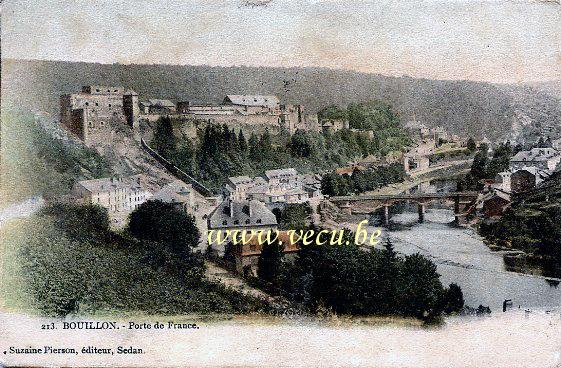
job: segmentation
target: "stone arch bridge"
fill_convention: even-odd
[[[455,223],[459,225],[464,224],[466,216],[475,208],[475,203],[478,196],[478,192],[452,192],[448,193],[419,193],[407,194],[385,195],[364,195],[342,196],[334,196],[327,199],[334,204],[347,214],[370,214],[383,207],[383,218],[385,226],[389,224],[389,207],[398,202],[414,202],[418,204],[418,208],[419,222],[423,222],[426,207],[430,202],[453,203],[454,209]]]

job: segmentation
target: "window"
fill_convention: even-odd
[[[234,223],[234,225],[238,225],[239,224],[239,220],[235,220]]]
[[[95,102],[95,106],[99,106],[99,103],[97,102]]]
[[[89,106],[89,102],[85,102],[85,105],[88,106]]]
[[[222,225],[227,225],[227,221],[225,219],[222,223]]]
[[[261,219],[257,219],[256,223],[261,224],[262,220],[261,222]]]
[[[248,219],[244,222],[247,224],[251,223],[250,222],[250,220]]]
[[[112,107],[112,106],[109,102],[108,107]]]
[[[95,89],[97,90],[95,91],[99,93],[101,91],[99,89]]]

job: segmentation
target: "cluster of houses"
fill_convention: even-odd
[[[435,148],[446,142],[454,142],[463,145],[466,141],[458,135],[448,133],[444,128],[439,126],[431,128],[420,122],[415,119],[405,123],[404,127],[410,134],[410,135],[415,142],[424,147],[431,147]]]
[[[147,189],[147,178],[142,174],[125,177],[114,177],[80,181],[75,184],[72,193],[74,200],[80,203],[99,205],[107,210],[112,226],[117,228],[125,226],[130,213],[147,200],[158,200],[172,204],[180,210],[193,215],[202,234],[206,234],[207,230],[225,231],[244,230],[250,231],[277,230],[277,215],[286,204],[309,203],[317,204],[321,198],[320,184],[321,176],[312,174],[299,174],[293,167],[275,170],[268,170],[261,176],[253,178],[246,176],[229,177],[219,197],[204,197],[191,185],[175,179],[154,192]],[[256,273],[255,264],[261,248],[253,243],[245,245],[246,249],[240,244],[236,254],[239,271]],[[216,254],[224,253],[225,244],[214,244]],[[201,246],[205,246],[206,237],[203,235]],[[287,251],[295,251],[289,247]]]
[[[561,168],[561,151],[551,147],[533,148],[527,151],[521,151],[515,154],[510,160],[508,170],[498,173],[489,188],[482,201],[482,209],[487,218],[501,215],[504,210],[511,202],[511,196],[529,191],[540,186],[557,171]]]

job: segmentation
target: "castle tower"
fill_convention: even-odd
[[[140,112],[139,106],[138,95],[134,90],[128,90],[123,96],[123,109],[127,122],[130,127],[134,129],[138,128],[138,123]]]

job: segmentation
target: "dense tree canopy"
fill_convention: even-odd
[[[200,233],[196,225],[194,217],[178,209],[172,204],[156,200],[151,200],[142,204],[135,210],[131,213],[128,227],[128,231],[134,236],[139,239],[159,242],[168,245],[173,252],[179,255],[188,255],[192,249],[198,246],[200,237]]]
[[[394,251],[391,243],[387,243],[384,250],[373,249],[365,250],[354,244],[354,235],[349,231],[345,231],[343,245],[332,245],[302,244],[294,265],[283,268],[280,284],[287,296],[313,311],[319,308],[327,308],[339,314],[366,315],[398,315],[411,316],[423,319],[431,319],[436,318],[447,309],[451,312],[458,312],[463,306],[463,297],[457,285],[447,289],[442,286],[434,263],[419,254],[410,255],[403,258],[398,256]]]
[[[201,129],[197,139],[175,137],[173,133],[173,121],[166,117],[159,120],[155,129],[152,144],[158,152],[173,162],[181,169],[191,175],[211,189],[217,192],[229,176],[246,175],[253,176],[260,175],[266,170],[282,167],[295,167],[301,172],[317,172],[321,170],[332,170],[360,157],[371,155],[383,156],[392,151],[400,151],[412,142],[400,126],[398,117],[389,106],[380,102],[359,104],[351,104],[346,110],[333,107],[326,109],[324,113],[330,116],[349,116],[352,128],[369,129],[370,133],[341,130],[334,133],[327,132],[297,131],[291,135],[285,132],[273,135],[266,129],[261,135],[253,131],[246,141],[246,133],[238,129],[231,129],[225,125],[208,124]]]
[[[396,163],[385,166],[381,166],[373,170],[363,171],[356,170],[350,175],[340,175],[335,172],[326,174],[322,177],[321,188],[323,194],[331,196],[338,195],[346,195],[354,193],[356,194],[374,190],[387,185],[403,181],[406,175],[402,165]]]

